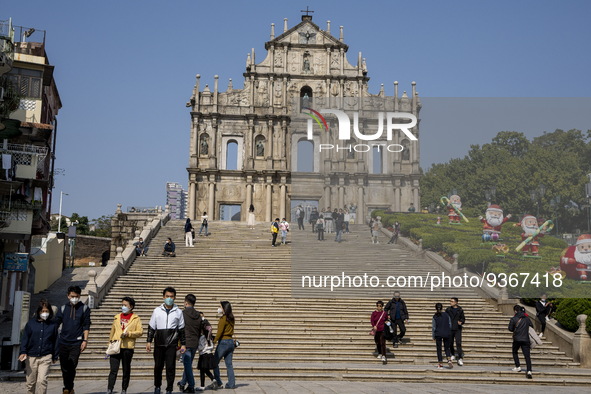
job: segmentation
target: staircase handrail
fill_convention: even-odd
[[[159,231],[170,219],[170,214],[167,212],[163,212],[158,215],[140,231],[136,231],[136,237],[128,242],[125,249],[118,247],[116,257],[108,261],[107,265],[97,277],[95,281],[90,280],[83,292],[83,301],[93,307],[98,306],[106,296],[118,277],[127,272],[137,256],[136,255],[134,243],[138,241],[141,236],[147,245],[152,241]]]

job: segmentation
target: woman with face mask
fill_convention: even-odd
[[[47,392],[47,381],[49,369],[52,362],[57,362],[58,356],[57,348],[58,330],[58,326],[57,322],[54,318],[54,313],[52,308],[48,301],[42,300],[33,318],[26,324],[21,343],[19,361],[25,361],[26,365],[26,379],[27,393],[31,394]]]
[[[236,346],[233,339],[235,321],[230,302],[226,301],[221,301],[218,310],[218,315],[222,315],[218,323],[217,333],[214,341],[217,345],[214,355],[214,365],[215,363],[214,373],[215,381],[208,387],[215,390],[223,387],[220,374],[219,363],[223,357],[227,369],[228,381],[225,387],[227,389],[234,389],[236,386],[235,381],[235,377],[232,364],[233,352]]]
[[[107,393],[112,394],[114,389],[120,364],[122,364],[123,373],[122,382],[122,389],[121,393],[125,394],[130,382],[131,362],[133,357],[136,339],[142,336],[143,330],[141,320],[139,316],[133,312],[135,305],[134,299],[130,297],[124,297],[121,302],[121,313],[115,314],[110,334],[109,341],[121,340],[120,352],[117,354],[110,355],[110,371],[108,379],[108,388]]]

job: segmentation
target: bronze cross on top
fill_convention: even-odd
[[[314,13],[314,11],[309,10],[309,6],[308,5],[306,10],[302,10],[299,12],[305,12],[307,17],[308,15],[309,17],[309,13]]]

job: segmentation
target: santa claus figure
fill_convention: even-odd
[[[491,241],[498,241],[500,237],[502,224],[504,224],[507,220],[511,218],[512,214],[508,214],[505,218],[503,215],[503,211],[499,205],[492,204],[494,205],[490,205],[486,211],[485,218],[481,216],[479,218],[483,225],[483,234],[482,238],[484,242]]]
[[[462,207],[461,198],[457,195],[452,195],[449,199],[449,204],[447,205],[449,222],[450,224],[455,223],[460,223],[460,216],[458,212],[461,211],[461,205]]]
[[[567,248],[562,255],[560,266],[569,278],[580,280],[591,280],[591,234],[584,234],[577,238],[576,244]]]
[[[536,217],[529,215],[525,215],[522,220],[520,224],[522,228],[523,232],[521,235],[523,241],[533,235],[537,232],[539,227]],[[539,243],[539,239],[544,236],[544,231],[540,231],[537,235],[530,240],[522,249],[524,257],[531,253],[534,256],[538,256]]]

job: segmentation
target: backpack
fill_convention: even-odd
[[[207,225],[208,223],[208,222],[207,218],[204,218],[202,222],[203,225]]]
[[[323,223],[319,221],[317,221],[316,226],[317,230],[323,230]]]
[[[278,227],[274,224],[276,223],[272,223],[271,228],[271,232],[274,233],[278,233],[279,229],[278,231]]]

